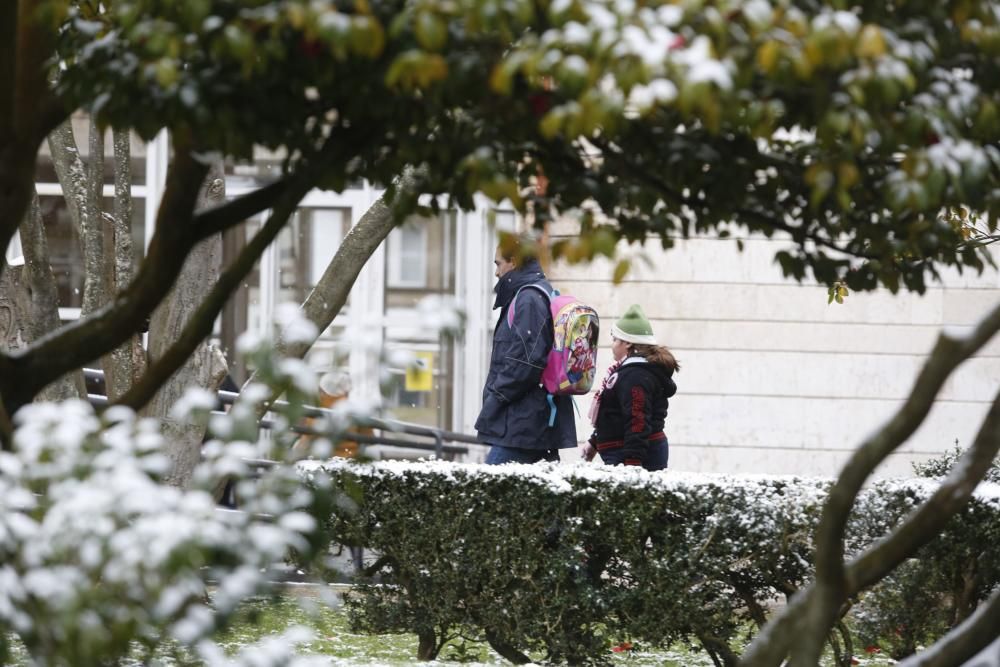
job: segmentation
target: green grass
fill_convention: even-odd
[[[338,607],[333,593],[329,589],[291,588],[277,598],[255,598],[244,604],[229,630],[216,639],[229,652],[235,654],[241,648],[270,635],[279,634],[295,624],[312,629],[314,640],[300,646],[299,653],[327,657],[332,667],[353,665],[386,666],[427,664],[416,661],[417,637],[409,634],[375,635],[357,634],[350,631],[345,613]],[[648,649],[637,643],[631,650],[617,653],[609,651],[608,657],[614,665],[622,667],[713,667],[707,654],[686,646],[674,647],[670,650]],[[459,641],[446,645],[434,665],[444,667],[510,665],[483,643]],[[858,665],[862,667],[881,667],[894,664],[884,656],[858,657]],[[27,665],[27,656],[15,639],[15,665]],[[161,664],[180,664],[169,657],[163,656]],[[142,661],[136,660],[130,664],[139,665]]]
[[[372,635],[351,633],[346,616],[341,609],[332,608],[310,593],[298,594],[291,593],[274,600],[260,598],[246,604],[243,617],[219,640],[222,645],[233,651],[268,634],[279,633],[294,623],[304,625],[314,630],[315,640],[301,647],[301,652],[329,657],[332,665],[404,665],[421,664],[416,660],[417,638],[412,634]],[[645,651],[639,646],[626,653],[608,653],[615,664],[643,667],[710,667],[712,663],[706,655],[660,651]],[[435,665],[454,667],[461,665],[510,665],[484,643],[459,641],[444,646]]]

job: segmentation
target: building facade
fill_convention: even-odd
[[[671,443],[670,467],[681,470],[739,473],[836,475],[853,450],[900,409],[940,332],[965,333],[1000,300],[1000,273],[992,268],[979,275],[945,270],[942,283],[931,285],[924,295],[883,291],[850,294],[843,304],[829,304],[825,286],[784,280],[773,254],[790,243],[784,239],[745,238],[741,254],[734,239],[700,237],[681,241],[667,252],[654,240],[641,247],[620,247],[621,256],[634,255],[633,270],[618,287],[611,284],[611,263],[556,267],[552,277],[561,288],[590,300],[608,324],[633,302],[642,304],[659,339],[671,347],[683,367],[675,377],[679,393],[671,400],[666,429]],[[909,441],[876,472],[884,476],[911,476],[912,465],[956,446],[968,447],[1000,386],[1000,341],[996,338],[948,379],[926,420]],[[606,324],[601,339],[601,365],[611,362]]]
[[[979,276],[949,272],[923,295],[881,292],[849,295],[845,303],[828,305],[824,286],[784,280],[772,257],[788,240],[747,238],[740,254],[733,239],[701,237],[683,241],[665,253],[654,240],[641,247],[621,245],[620,254],[634,258],[633,269],[620,285],[612,284],[612,264],[601,260],[588,265],[555,264],[548,271],[554,286],[595,306],[603,319],[599,379],[610,360],[610,324],[632,303],[642,304],[659,338],[671,347],[683,365],[667,423],[673,470],[834,475],[853,449],[898,410],[940,331],[966,332],[1000,297],[1000,274],[993,268]],[[343,310],[307,357],[318,373],[338,369],[351,375],[353,397],[381,405],[389,417],[471,433],[478,412],[494,322],[492,257],[499,229],[517,229],[515,213],[483,202],[472,212],[451,211],[434,218],[414,218],[393,231],[364,267]],[[227,307],[217,329],[219,343],[230,350],[237,335],[246,329],[269,332],[278,303],[302,301],[322,274],[344,236],[382,192],[360,182],[340,193],[313,191]],[[1000,341],[993,341],[949,380],[922,428],[879,472],[886,475],[909,475],[911,463],[970,442],[996,391],[1000,374]],[[66,320],[78,316],[83,271],[57,181],[43,154],[37,183]],[[169,143],[162,136],[151,143],[133,145],[136,246],[141,248],[152,235],[169,159]],[[454,340],[426,327],[418,303],[429,295],[452,300],[467,313],[463,334]],[[238,196],[268,179],[278,160],[263,154],[253,164],[227,166],[227,196]],[[422,380],[406,379],[406,367],[379,362],[384,350],[405,352],[423,363]],[[245,229],[226,236],[226,254],[232,256],[259,222],[251,220]],[[578,435],[582,441],[591,432],[585,417],[590,397],[579,397]],[[554,238],[576,232],[570,220],[549,229]],[[468,460],[481,460],[486,450],[473,447]],[[386,368],[398,381],[384,383]],[[576,452],[566,451],[563,460],[576,460]],[[104,195],[114,196],[110,177]],[[233,365],[237,381],[244,370]]]

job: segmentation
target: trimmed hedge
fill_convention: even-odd
[[[379,557],[346,600],[354,629],[374,633],[413,632],[420,637],[419,658],[434,659],[444,642],[455,636],[488,640],[500,654],[516,662],[541,653],[549,661],[577,664],[602,662],[611,644],[627,639],[661,647],[681,642],[703,646],[717,664],[735,664],[735,647],[764,622],[774,600],[794,594],[812,573],[812,535],[830,480],[789,477],[700,475],[590,466],[482,466],[439,462],[356,464],[303,464],[304,475],[314,483],[331,481],[357,501],[340,505],[328,519],[327,528],[343,544],[361,545]],[[922,577],[921,612],[938,620],[914,631],[914,635],[938,634],[956,622],[1000,582],[1000,561],[988,548],[1000,537],[1000,488],[987,484],[950,527],[905,566]],[[878,482],[863,493],[849,527],[848,550],[857,551],[883,535],[935,487],[929,480]],[[890,580],[860,600],[856,624],[867,644],[899,632],[891,612],[917,579]],[[954,583],[974,563],[975,581],[958,600]],[[836,654],[849,661],[852,637],[843,627]]]

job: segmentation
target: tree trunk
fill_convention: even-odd
[[[34,195],[28,212],[20,227],[20,240],[23,264],[8,267],[0,281],[0,347],[6,350],[14,350],[22,347],[59,327],[58,296],[55,281],[49,266],[46,239],[42,222],[37,195]],[[56,381],[39,393],[38,400],[58,400],[83,397],[86,393],[82,373],[76,372]]]
[[[112,295],[121,292],[131,281],[133,274],[133,251],[132,239],[133,207],[131,191],[130,136],[128,130],[113,130],[115,190],[113,232],[113,252],[111,290]],[[113,401],[122,395],[135,383],[145,370],[146,360],[140,332],[136,332],[133,336],[103,359],[106,391],[109,401]]]
[[[20,228],[20,235],[24,261],[23,271],[21,275],[22,287],[17,294],[22,299],[19,315],[26,342],[37,340],[46,334],[59,328],[61,324],[58,310],[59,302],[57,286],[50,266],[45,232],[36,195],[33,199],[29,212]],[[37,400],[57,401],[72,398],[82,398],[86,396],[86,388],[82,371],[76,370],[50,384],[39,393]]]
[[[189,387],[198,386],[215,391],[225,376],[227,369],[225,358],[216,346],[202,343],[188,361],[166,382],[162,385],[154,398],[143,410],[143,414],[161,420],[172,467],[166,481],[176,486],[184,487],[188,484],[194,469],[200,459],[200,449],[205,433],[204,427],[175,419],[169,413],[173,405]],[[151,363],[172,346],[189,316],[199,305],[206,288],[218,279],[221,256],[221,235],[216,235],[197,244],[187,258],[182,271],[167,297],[152,314],[149,338],[149,358]],[[221,167],[218,163],[210,170],[199,200],[199,209],[224,200],[224,178]]]
[[[84,187],[87,215],[81,218],[80,238],[85,272],[81,317],[89,315],[108,302],[108,263],[105,251],[105,223],[102,204],[104,160],[104,132],[98,128],[92,116],[89,126],[89,153],[85,171],[85,183]]]
[[[437,659],[438,647],[436,637],[433,631],[427,630],[418,631],[418,642],[417,659],[423,661],[431,661]]]
[[[25,341],[24,332],[24,319],[20,311],[20,300],[17,295],[22,289],[22,280],[23,266],[7,266],[6,270],[0,273],[0,350],[5,351],[16,350],[23,347]]]
[[[88,206],[89,200],[86,169],[80,156],[73,131],[71,119],[67,119],[48,136],[47,140],[57,178],[61,186],[71,220],[78,235],[82,235],[82,230],[85,220],[89,220],[91,214]]]
[[[503,658],[515,664],[526,664],[531,662],[530,658],[515,647],[502,639],[497,635],[489,631],[485,633],[488,644]]]

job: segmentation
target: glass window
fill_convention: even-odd
[[[422,298],[430,294],[452,294],[455,288],[455,245],[457,217],[454,212],[445,212],[434,218],[414,217],[390,233],[387,246],[386,269],[385,309],[387,313],[393,309],[414,307]]]
[[[273,304],[287,302],[302,303],[319,280],[332,260],[349,227],[349,210],[336,208],[301,208],[294,214],[279,234],[272,246],[275,277],[264,276],[264,280],[273,279],[274,283],[270,287],[261,284],[260,263],[247,278],[247,326],[252,329],[260,330],[260,315],[262,292],[273,289]],[[252,238],[261,225],[259,218],[249,224],[247,232],[248,238]]]
[[[390,234],[386,254],[384,311],[387,323],[384,340],[387,349],[405,351],[416,359],[420,368],[392,368],[391,392],[386,398],[386,407],[392,418],[433,426],[452,428],[454,389],[454,349],[451,341],[426,328],[416,307],[421,300],[431,295],[454,296],[456,289],[455,275],[457,216],[454,212],[446,211],[435,217],[413,217]]]
[[[454,362],[453,343],[446,339],[409,338],[405,336],[395,336],[391,328],[386,328],[387,348],[403,350],[414,356],[415,368],[388,368],[392,380],[386,400],[387,414],[393,419],[447,429],[453,428]]]
[[[396,229],[390,234],[389,243],[388,287],[417,288],[425,288],[427,284],[428,236],[427,224],[411,221]]]

